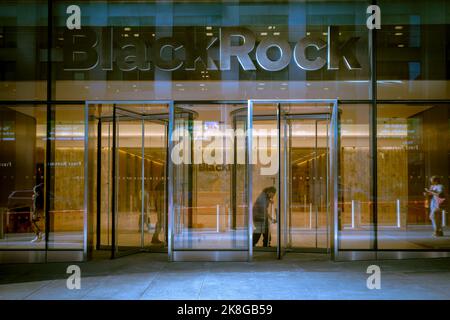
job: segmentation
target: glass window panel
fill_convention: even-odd
[[[446,0],[417,1],[408,0],[394,1],[382,0],[378,2],[382,10],[382,21],[383,27],[377,31],[377,61],[378,99],[450,99],[449,82],[449,42],[448,38],[450,17],[450,9]]]
[[[0,2],[0,100],[46,100],[47,96],[47,67],[46,58],[47,36],[47,1],[38,0],[34,1],[12,1],[8,0]]]
[[[50,164],[52,180],[51,201],[49,210],[50,218],[50,236],[48,245],[50,249],[82,249],[84,236],[85,186],[85,115],[83,106],[72,106],[56,105],[52,107],[54,120],[51,133],[52,145],[52,158],[49,162]]]
[[[370,208],[371,188],[370,158],[369,105],[356,105],[338,105],[341,111],[340,118],[340,159],[339,200],[340,221],[339,226],[339,249],[373,249],[373,221]]]
[[[47,115],[45,106],[33,106],[29,105],[13,106],[8,105],[0,107],[0,215],[0,249],[45,249],[45,194],[46,188],[45,181],[46,143]]]
[[[439,185],[443,186],[445,192],[439,197],[446,197],[449,186],[449,141],[450,127],[449,104],[399,105],[378,105],[377,132],[378,150],[378,248],[383,249],[410,249],[417,250],[450,249],[450,242],[447,237],[443,237],[448,231],[446,226],[447,222],[448,208],[446,203],[438,206],[432,204],[437,200],[424,195],[425,188],[432,188],[431,176],[439,177]],[[431,219],[432,210],[436,208],[435,218]]]

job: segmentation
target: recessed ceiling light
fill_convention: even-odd
[[[278,36],[280,35],[280,32],[274,32],[273,35]]]
[[[403,48],[404,46],[404,44],[398,44],[399,49],[400,48]]]
[[[213,33],[206,33],[206,36],[213,36]]]
[[[267,34],[267,32],[261,32],[261,36],[266,36]]]
[[[125,31],[129,31],[132,29],[129,27],[125,27],[124,29]]]
[[[212,30],[212,27],[211,26],[207,26],[206,29],[207,30]]]
[[[395,29],[398,30],[402,30],[403,28],[403,26],[395,26]]]

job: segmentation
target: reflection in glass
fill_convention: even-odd
[[[340,249],[369,249],[373,248],[373,221],[371,213],[370,200],[371,189],[370,158],[370,153],[369,146],[370,142],[369,125],[369,105],[339,105],[340,112],[340,165],[339,194],[339,208],[340,213],[339,226],[339,239]]]
[[[243,131],[240,135],[234,136],[232,111],[240,108],[229,105],[216,105],[184,106],[180,105],[175,117],[174,134],[174,150],[171,155],[174,167],[174,250],[195,249],[215,249],[220,250],[239,249],[244,250],[248,248],[248,234],[245,183],[240,182],[246,178],[245,169],[245,136]],[[234,173],[239,173],[236,179],[241,181],[233,187]],[[187,108],[192,113],[186,114]]]
[[[443,236],[434,234],[430,215],[434,199],[423,194],[425,188],[431,188],[430,178],[435,175],[439,178],[444,189],[449,190],[449,143],[448,139],[450,131],[449,106],[445,104],[441,105],[425,104],[427,105],[379,105],[377,122],[378,160],[378,241],[380,249],[417,249],[421,250],[438,249],[449,249],[450,245],[447,223],[448,208],[445,203],[441,205],[440,223],[443,227]]]
[[[84,214],[85,210],[84,205],[85,180],[84,173],[84,157],[85,153],[84,134],[85,125],[84,120],[84,109],[80,106],[67,106],[57,105],[52,107],[54,119],[53,126],[51,131],[52,147],[52,159],[49,160],[49,170],[51,170],[52,183],[50,193],[49,216],[50,214],[49,249],[83,249],[84,224]]]
[[[45,248],[45,162],[46,138],[46,107],[40,106],[1,106],[0,111],[0,249],[41,249]]]
[[[98,177],[101,191],[99,211],[100,217],[100,239],[99,248],[111,248],[114,232],[115,240],[115,247],[117,252],[125,252],[131,250],[160,250],[167,244],[167,203],[166,188],[167,174],[166,170],[167,156],[167,135],[168,107],[163,105],[120,104],[116,105],[105,105],[97,105],[98,116],[96,125],[101,127],[102,136],[97,143],[101,143],[101,160],[100,173]],[[115,156],[115,172],[113,168],[113,156]],[[112,114],[115,107],[115,122]],[[113,220],[115,220],[115,228],[112,227]],[[112,186],[115,182],[114,195]],[[114,196],[114,206],[112,201]],[[115,129],[115,138],[113,133]]]

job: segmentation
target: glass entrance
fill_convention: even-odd
[[[112,258],[142,250],[168,252],[171,261],[225,260],[240,261],[252,259],[253,251],[273,251],[280,258],[287,251],[312,251],[329,252],[333,247],[336,221],[337,167],[337,104],[333,101],[251,101],[247,105],[242,102],[210,102],[186,103],[160,102],[87,104],[88,136],[88,184],[89,210],[92,221],[89,225],[96,223],[97,249],[111,250]]]
[[[287,251],[308,251],[329,253],[334,246],[334,226],[337,209],[336,201],[338,172],[337,155],[337,105],[335,101],[295,100],[280,101],[262,100],[249,101],[252,114],[253,136],[252,165],[252,217],[253,225],[252,242],[255,251],[269,251],[276,252],[279,258]]]
[[[307,249],[327,252],[329,245],[329,233],[328,180],[329,148],[328,144],[329,114],[313,115],[300,115],[285,115],[284,123],[287,134],[286,153],[286,158],[285,162],[287,175],[286,187],[286,241],[285,245],[286,250]]]
[[[247,134],[245,125],[233,123],[233,113],[246,105],[227,103],[211,103],[179,104],[175,103],[175,110],[171,152],[171,161],[173,168],[173,209],[170,213],[173,220],[172,233],[173,244],[171,258],[175,261],[204,260],[249,260],[248,212],[247,147],[246,149]],[[189,117],[182,116],[189,110]],[[235,183],[237,175],[240,183]]]
[[[167,180],[168,175],[167,168],[168,145],[169,103],[161,102],[148,102],[144,103],[132,102],[118,102],[120,103],[87,104],[87,111],[89,122],[89,138],[88,143],[96,149],[96,156],[92,151],[89,172],[93,194],[89,202],[91,211],[96,218],[96,243],[97,249],[111,250],[111,256],[115,257],[144,250],[167,252]]]

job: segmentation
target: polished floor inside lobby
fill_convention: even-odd
[[[169,263],[165,254],[155,254],[144,253],[111,260],[101,256],[85,263],[79,263],[81,270],[81,290],[68,290],[66,286],[67,275],[66,268],[71,263],[0,265],[0,299],[180,299],[214,299],[384,299],[450,299],[450,259],[445,259],[332,262],[323,254],[288,254],[284,260],[274,260],[270,253],[257,253],[253,262],[197,262]],[[370,274],[366,273],[367,267],[374,264],[381,268],[381,290],[369,290],[365,284]]]

